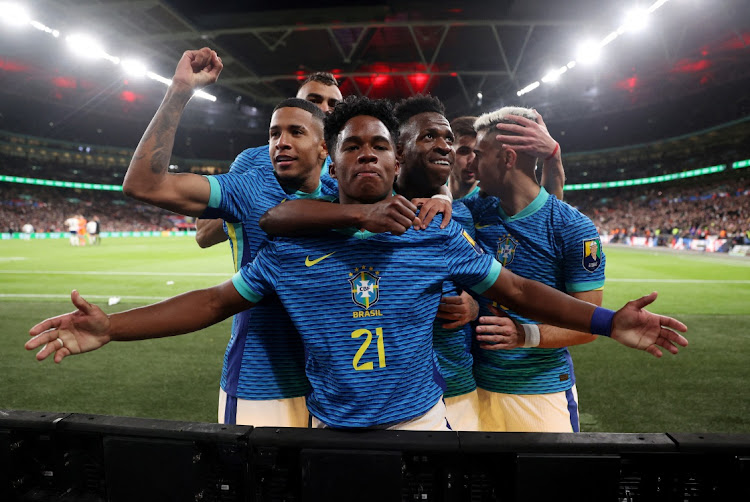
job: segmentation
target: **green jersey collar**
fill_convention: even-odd
[[[540,187],[540,191],[536,198],[526,207],[515,215],[511,216],[507,215],[498,203],[498,213],[502,220],[508,222],[519,220],[532,215],[543,207],[549,196],[548,192],[546,191],[544,187]]]

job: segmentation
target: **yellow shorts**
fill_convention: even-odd
[[[446,415],[450,428],[455,431],[480,431],[480,426],[479,415],[480,407],[478,394],[476,389],[473,391],[465,394],[444,399],[446,407]]]
[[[378,425],[370,429],[397,430],[438,430],[449,431],[448,423],[446,419],[446,411],[445,404],[442,397],[435,405],[424,414],[415,418],[389,426],[378,427]],[[314,416],[311,416],[311,428],[328,428],[328,426]]]
[[[251,425],[257,427],[298,427],[307,428],[309,424],[309,416],[304,397],[272,400],[252,400],[236,399],[236,410],[234,420],[225,421],[225,417],[227,401],[227,393],[220,388],[218,411],[218,423],[233,423],[239,425]]]
[[[479,388],[478,392],[480,407],[479,417],[481,430],[488,432],[579,432],[578,400],[577,390],[574,384],[571,390],[548,394],[519,395],[495,393]]]

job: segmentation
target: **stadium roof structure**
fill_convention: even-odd
[[[332,71],[340,80],[343,93],[395,99],[426,92],[442,98],[451,117],[509,104],[531,105],[542,111],[547,122],[573,121],[655,105],[687,96],[694,102],[717,92],[740,112],[726,121],[750,112],[746,91],[750,75],[750,13],[745,0],[672,0],[651,14],[649,27],[638,33],[624,33],[604,48],[600,61],[592,66],[578,64],[553,84],[544,82],[534,91],[519,97],[517,92],[552,70],[575,60],[576,46],[585,38],[600,40],[622,24],[624,3],[618,0],[530,0],[458,1],[366,0],[355,4],[339,0],[255,2],[156,0],[22,0],[36,19],[65,33],[87,31],[118,57],[137,56],[155,72],[169,78],[183,50],[208,46],[218,51],[225,65],[218,84],[209,89],[219,99],[195,114],[196,127],[215,127],[227,131],[264,132],[269,108],[279,100],[294,94],[303,75],[311,71]],[[61,115],[72,127],[81,110],[141,123],[150,116],[163,94],[163,86],[126,77],[106,61],[84,64],[72,58],[60,41],[28,29],[24,33],[0,27],[0,114],[0,128],[8,128],[11,121],[25,121],[22,110],[5,112],[17,105],[42,111],[53,105],[69,109]],[[56,121],[39,116],[39,130]],[[34,134],[34,126],[27,123],[22,132]],[[633,1],[643,8],[655,1]],[[696,129],[715,125],[709,122],[696,124]]]

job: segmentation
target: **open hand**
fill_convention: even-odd
[[[673,354],[678,354],[679,346],[686,347],[689,341],[675,331],[686,332],[687,328],[684,324],[673,318],[654,314],[643,309],[657,299],[657,292],[651,294],[629,302],[615,314],[612,324],[611,338],[629,347],[645,351],[656,357],[662,357],[661,347],[666,349]]]
[[[34,350],[42,345],[42,349],[36,355],[37,360],[41,361],[54,353],[54,362],[59,363],[67,356],[96,350],[110,341],[108,331],[110,324],[108,316],[98,307],[89,303],[81,297],[77,290],[72,290],[71,299],[74,305],[78,310],[70,313],[48,319],[32,327],[29,333],[32,337],[25,345],[26,350]]]

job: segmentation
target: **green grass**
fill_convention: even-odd
[[[216,422],[219,381],[224,350],[229,338],[231,319],[197,333],[171,338],[129,343],[112,344],[92,353],[67,359],[59,366],[49,361],[37,362],[23,347],[30,327],[43,319],[73,310],[68,296],[71,289],[78,289],[85,298],[99,305],[108,313],[129,309],[193,289],[211,286],[232,276],[232,266],[227,244],[201,251],[191,236],[176,238],[110,239],[95,247],[71,248],[65,240],[0,242],[0,366],[3,370],[3,384],[0,388],[0,408],[91,413]],[[115,306],[107,306],[107,298],[118,295],[123,300]],[[63,273],[76,271],[95,272],[95,276]],[[19,297],[12,295],[49,295],[43,298]]]
[[[215,421],[218,386],[224,349],[229,337],[229,320],[195,334],[159,340],[113,344],[87,355],[68,358],[59,366],[47,361],[39,363],[23,347],[29,327],[42,319],[72,310],[68,295],[73,287],[108,312],[120,311],[193,289],[210,286],[230,277],[232,269],[227,244],[201,251],[191,238],[106,239],[101,247],[71,248],[65,240],[0,242],[0,368],[3,374],[0,389],[0,408],[123,415],[195,421]],[[750,353],[750,260],[721,257],[612,248],[607,248],[607,281],[603,305],[615,309],[627,301],[657,289],[661,296],[649,310],[682,319],[689,327],[690,346],[676,355],[657,359],[605,339],[571,349],[576,365],[583,431],[622,432],[750,432],[750,368],[746,354]],[[122,303],[111,307],[106,305],[110,296],[122,297]]]

